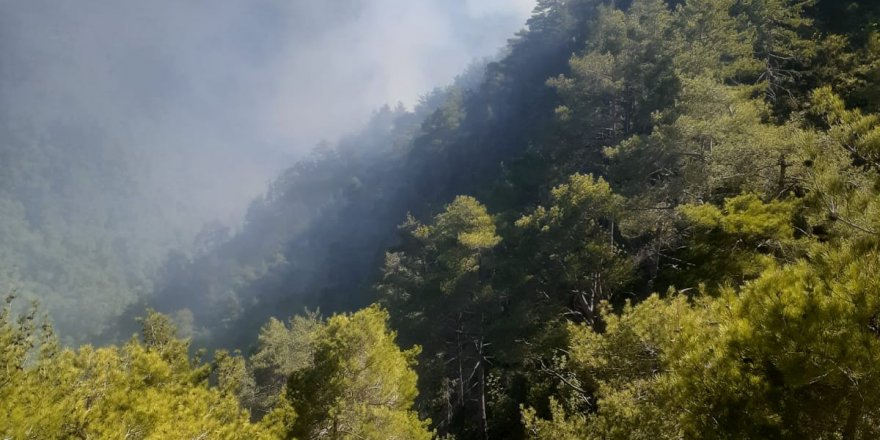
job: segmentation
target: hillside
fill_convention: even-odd
[[[865,439],[880,436],[880,372],[880,93],[880,7],[869,1],[731,0],[540,0],[529,22],[497,60],[470,68],[451,85],[427,95],[415,109],[382,107],[365,128],[286,170],[250,207],[242,230],[205,229],[194,254],[175,253],[163,263],[152,292],[130,307],[104,337],[122,340],[138,326],[142,336],[102,348],[61,348],[50,325],[40,325],[38,311],[17,313],[14,299],[1,316],[0,432],[12,438],[120,437],[157,438],[317,438],[754,439],[777,438]]]

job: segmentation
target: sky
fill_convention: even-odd
[[[115,144],[143,152],[154,162],[154,179],[173,179],[184,175],[205,188],[204,204],[222,200],[239,206],[262,190],[272,175],[321,140],[331,141],[362,123],[378,106],[400,102],[410,106],[433,87],[447,84],[473,60],[494,56],[525,23],[535,0],[307,0],[0,0],[0,112],[35,131],[56,124],[87,128]]]

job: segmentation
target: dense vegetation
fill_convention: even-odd
[[[880,432],[880,192],[880,7],[869,1],[739,0],[541,0],[528,26],[500,60],[462,76],[453,86],[429,95],[415,111],[383,108],[364,131],[288,170],[250,209],[244,230],[232,236],[221,230],[203,235],[204,248],[193,257],[175,255],[166,262],[154,293],[142,300],[167,315],[151,311],[140,321],[141,337],[107,348],[62,349],[36,312],[7,307],[0,317],[0,432],[10,438],[460,438],[620,439],[689,438],[783,438],[868,439]],[[245,350],[191,353],[189,337],[199,345]],[[121,318],[134,323],[142,304]],[[294,314],[286,323],[271,317],[280,313]]]
[[[0,285],[29,298],[39,298],[49,311],[66,345],[106,339],[115,333],[115,319],[130,305],[154,291],[154,281],[169,249],[186,249],[193,240],[202,241],[209,237],[210,227],[201,236],[202,223],[217,212],[193,201],[206,193],[198,183],[203,171],[194,172],[183,177],[175,167],[157,163],[161,158],[173,163],[188,163],[190,151],[179,151],[164,145],[155,146],[147,152],[103,133],[97,124],[66,121],[35,122],[30,115],[0,98],[0,263]],[[0,86],[9,87],[4,76],[0,73]]]
[[[64,126],[50,128],[38,136],[33,130],[14,124],[4,111],[0,132],[4,141],[0,149],[0,282],[4,287],[39,297],[48,305],[60,328],[81,342],[98,334],[111,318],[122,312],[128,303],[151,290],[152,273],[160,263],[165,246],[174,241],[174,237],[156,226],[150,211],[153,200],[140,205],[128,201],[134,194],[144,194],[140,173],[130,165],[138,161],[127,152],[99,139],[94,133],[86,133]],[[177,225],[167,225],[168,232]]]

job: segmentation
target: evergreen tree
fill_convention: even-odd
[[[206,386],[208,367],[192,363],[187,357],[188,344],[173,337],[175,330],[165,317],[151,312],[144,321],[144,343],[133,340],[119,347],[93,348],[85,345],[76,350],[58,348],[48,324],[37,325],[33,310],[15,319],[8,304],[0,315],[0,354],[4,368],[0,381],[0,433],[9,438],[36,439],[93,438],[177,439],[206,438],[271,438],[261,427],[251,424],[247,412],[241,409],[234,395]]]
[[[396,334],[387,328],[388,314],[376,305],[350,315],[338,315],[331,318],[314,335],[314,360],[312,365],[294,373],[288,384],[286,398],[296,415],[288,435],[299,438],[358,439],[430,439],[431,435],[426,426],[428,422],[420,420],[412,408],[417,394],[415,373],[412,369],[419,351],[418,346],[403,352],[395,344]]]
[[[378,286],[383,299],[395,312],[397,326],[404,332],[408,340],[418,341],[430,355],[423,357],[424,373],[422,380],[428,387],[432,415],[441,427],[458,426],[479,427],[484,433],[488,431],[487,396],[486,385],[490,343],[487,339],[488,316],[500,300],[486,281],[492,270],[491,250],[501,242],[493,219],[482,204],[472,197],[459,196],[430,224],[424,225],[411,218],[401,226],[409,243],[402,252],[390,253],[386,256],[383,281]]]

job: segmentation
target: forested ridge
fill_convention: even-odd
[[[0,316],[0,433],[10,438],[561,439],[868,439],[880,437],[880,191],[880,6],[871,1],[797,0],[540,0],[531,19],[498,60],[469,69],[452,85],[428,94],[415,109],[380,108],[365,128],[290,168],[250,207],[242,230],[204,229],[194,254],[176,253],[165,260],[150,286],[102,335],[117,345],[65,347],[38,305],[29,308],[11,294]],[[23,209],[0,196],[0,214]]]

